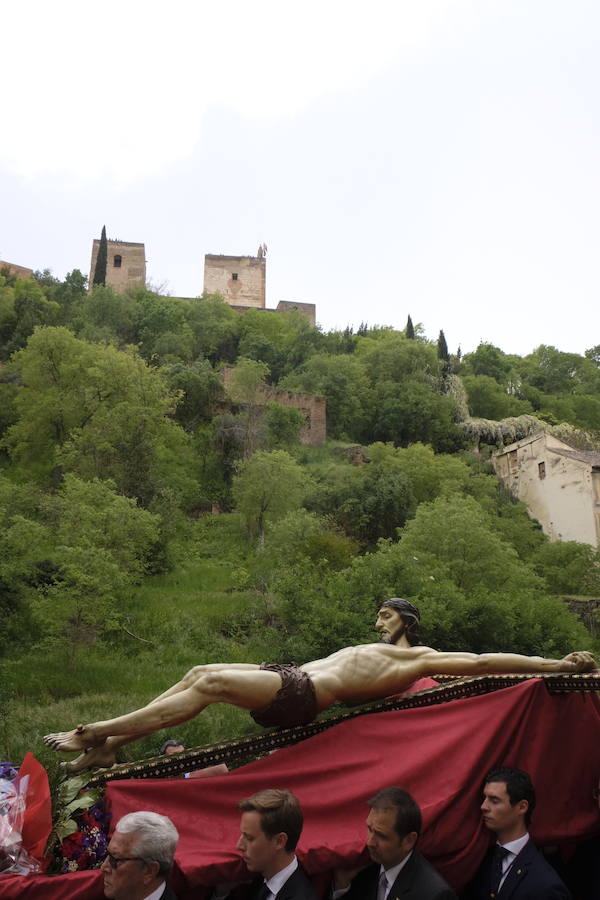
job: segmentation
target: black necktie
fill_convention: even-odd
[[[266,881],[263,881],[256,896],[256,900],[266,900],[271,894],[271,892],[267,885]]]
[[[502,865],[505,858],[509,855],[510,851],[499,845],[495,845],[492,863],[490,890],[490,896],[494,897],[498,894],[500,882],[502,877]]]

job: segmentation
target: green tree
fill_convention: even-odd
[[[86,293],[87,278],[80,270],[75,269],[67,274],[62,282],[53,276],[50,270],[34,271],[34,278],[41,287],[48,300],[58,303],[61,309],[60,324],[72,325],[72,320],[88,295]]]
[[[15,402],[18,419],[8,430],[4,441],[13,459],[23,471],[45,483],[60,482],[63,472],[72,471],[87,479],[112,478],[120,491],[148,506],[166,483],[188,501],[194,493],[187,436],[170,416],[176,402],[162,373],[150,367],[133,351],[123,352],[109,346],[100,346],[81,341],[64,328],[37,329],[26,347],[13,356],[11,367],[21,381]]]
[[[264,547],[265,531],[268,523],[275,521],[300,505],[310,483],[310,477],[285,450],[276,450],[269,453],[258,451],[249,459],[241,465],[239,473],[234,480],[233,495],[237,508],[243,516],[250,536],[257,536],[259,548]]]
[[[103,224],[101,235],[93,278],[93,285],[105,285],[106,281],[107,267],[107,243],[106,228]]]
[[[330,437],[335,438],[347,437],[354,440],[362,438],[367,419],[367,411],[369,407],[369,385],[365,365],[353,356],[345,355],[316,354],[306,361],[298,371],[286,377],[278,386],[283,389],[305,391],[325,397],[327,402],[327,432]]]
[[[467,354],[463,357],[464,368],[467,374],[478,375],[484,375],[495,379],[499,384],[504,385],[508,379],[511,368],[510,360],[507,357],[499,348],[490,343],[485,342],[481,342],[473,353]]]
[[[263,362],[268,365],[270,374],[269,379],[270,383],[276,383],[286,374],[299,366],[311,355],[315,352],[319,337],[318,333],[297,310],[293,310],[275,315],[267,315],[261,310],[249,309],[241,319],[239,352],[241,356]]]
[[[501,650],[550,656],[564,655],[575,647],[589,645],[589,635],[560,599],[546,595],[544,583],[500,536],[486,513],[473,498],[454,495],[421,505],[405,527],[398,542],[382,542],[376,552],[355,559],[349,569],[321,580],[320,593],[326,602],[342,606],[367,603],[372,609],[386,596],[395,595],[414,599],[424,613],[424,643],[438,648],[479,652]]]
[[[370,463],[362,468],[359,479],[355,480],[349,495],[339,508],[335,518],[343,525],[345,532],[368,545],[375,545],[380,538],[396,538],[398,528],[402,527],[414,510],[414,499],[408,478],[399,469],[381,464]]]
[[[565,353],[552,346],[541,345],[528,356],[524,358],[522,366],[522,378],[529,384],[547,394],[564,394],[586,393],[591,385],[597,390],[598,380],[598,371],[591,359],[572,353]]]
[[[0,657],[10,650],[36,639],[38,631],[31,617],[30,602],[36,583],[43,578],[42,566],[51,545],[51,533],[45,525],[38,521],[41,498],[40,492],[28,485],[16,485],[0,474],[0,613],[2,624],[0,631]]]
[[[450,359],[450,355],[448,349],[447,344],[443,330],[440,330],[438,338],[437,347],[437,354],[438,358],[444,362],[448,363]]]
[[[532,559],[534,569],[546,582],[549,591],[554,594],[596,595],[600,594],[600,552],[589,545],[570,541],[551,543],[544,540]]]
[[[138,324],[139,316],[137,295],[133,292],[116,292],[111,286],[95,285],[76,310],[72,318],[72,328],[80,338],[97,343],[112,343],[121,348],[139,342]]]
[[[249,458],[263,442],[264,436],[263,421],[268,398],[266,390],[266,380],[269,374],[268,366],[264,363],[249,359],[240,358],[230,371],[226,383],[226,393],[234,404],[239,408],[239,412],[234,421],[239,431],[244,450],[244,457]]]
[[[409,313],[407,320],[405,331],[405,335],[407,339],[414,340],[415,338],[415,331],[412,320]]]
[[[285,406],[276,402],[270,402],[267,406],[264,422],[266,429],[266,438],[270,449],[285,448],[291,448],[299,442],[300,432],[306,423],[302,412],[297,408]]]
[[[239,314],[220,297],[213,295],[206,296],[189,301],[186,307],[186,320],[192,331],[193,337],[193,358],[204,357],[210,360],[213,365],[219,362],[233,363],[238,355],[239,333],[241,322]]]
[[[178,362],[164,367],[163,370],[173,391],[178,394],[179,398],[175,412],[175,418],[187,432],[192,432],[200,425],[210,422],[215,412],[215,408],[224,398],[223,378],[215,371],[208,360],[202,359],[188,364]]]
[[[400,392],[393,384],[378,385],[379,401],[375,407],[372,435],[378,441],[392,441],[395,445],[405,446],[414,442],[429,443],[437,452],[451,452],[463,447],[463,437],[455,422],[456,412],[454,399],[449,395],[443,395],[432,385],[417,377],[405,379]]]
[[[188,315],[187,302],[173,298],[165,298],[141,288],[135,288],[129,292],[135,303],[135,326],[141,354],[147,359],[155,363],[162,362],[190,361],[195,356],[195,340],[193,330],[187,319]]]
[[[58,322],[60,317],[60,308],[58,304],[47,300],[39,284],[33,279],[25,279],[19,278],[14,282],[14,287],[7,290],[13,291],[12,295],[7,293],[5,297],[4,316],[4,334],[6,339],[1,348],[2,358],[8,359],[13,352],[23,347],[36,327],[42,325],[52,325]],[[10,321],[14,322],[12,333],[8,331]]]
[[[53,567],[51,577],[37,590],[32,605],[34,617],[46,645],[66,644],[72,664],[80,647],[94,643],[118,622],[118,595],[125,586],[138,582],[150,567],[150,560],[159,536],[159,517],[137,507],[135,501],[117,494],[112,483],[96,481],[86,482],[67,474],[58,494],[46,500],[46,518],[52,528],[53,546],[49,555]]]
[[[472,416],[498,420],[511,416],[533,413],[533,408],[529,402],[510,395],[506,391],[497,380],[487,375],[465,375],[462,379],[468,398],[469,411]]]
[[[15,310],[15,293],[14,288],[9,283],[8,278],[0,274],[0,351],[8,341],[13,333],[17,318]]]

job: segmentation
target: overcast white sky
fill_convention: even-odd
[[[149,279],[177,295],[194,296],[202,291],[204,253],[254,254],[260,242],[267,242],[267,306],[284,299],[317,303],[317,319],[325,329],[366,322],[403,328],[408,314],[434,339],[443,327],[450,349],[474,350],[480,340],[492,341],[508,352],[526,354],[542,342],[579,353],[600,342],[600,105],[600,5],[592,0],[340,0],[169,1],[19,0],[2,11],[0,170],[0,258],[34,268],[50,268],[60,278],[75,267],[88,272],[92,240],[106,223],[109,238],[145,242]]]

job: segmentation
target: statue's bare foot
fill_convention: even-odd
[[[106,739],[98,736],[95,732],[92,726],[85,726],[80,724],[73,731],[48,734],[43,739],[45,744],[56,751],[67,752],[72,752],[84,750],[102,745]]]
[[[61,769],[68,775],[72,775],[89,769],[102,768],[106,768],[114,765],[116,758],[116,753],[105,746],[95,748],[91,748],[86,751],[75,759],[69,762],[61,763]]]
[[[584,651],[576,651],[564,657],[563,662],[568,663],[568,671],[581,672],[592,671],[597,668],[597,664],[595,658],[590,652]]]

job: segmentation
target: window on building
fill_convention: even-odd
[[[121,255],[115,255],[114,258],[113,262],[113,266],[117,268],[120,268],[122,264],[122,259]]]
[[[237,279],[238,281],[238,273],[232,273],[232,280],[236,281]]]
[[[544,479],[546,477],[545,462],[539,462],[538,465],[538,475],[540,479]]]

